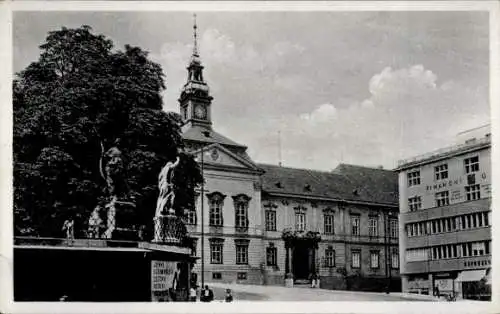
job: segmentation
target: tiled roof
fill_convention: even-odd
[[[182,134],[184,140],[188,140],[209,143],[218,143],[222,145],[232,146],[235,147],[246,148],[245,146],[235,142],[228,138],[212,130],[199,126],[193,126],[188,129]],[[204,136],[203,132],[208,131],[210,135],[209,137]]]
[[[362,202],[398,205],[398,178],[397,173],[387,170],[342,164],[331,172],[318,171],[277,166],[275,165],[259,164],[258,166],[266,172],[262,177],[262,188],[263,192],[279,194],[290,194],[301,196],[336,199]]]

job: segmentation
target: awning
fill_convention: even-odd
[[[486,269],[480,269],[482,270],[477,270],[463,271],[459,274],[456,280],[458,282],[472,282],[479,281],[486,276]]]

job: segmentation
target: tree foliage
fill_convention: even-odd
[[[75,218],[76,230],[84,230],[89,214],[98,203],[106,200],[105,182],[101,175],[99,162],[103,151],[111,147],[116,140],[120,140],[119,148],[125,157],[126,177],[131,194],[135,197],[137,219],[145,225],[151,222],[154,214],[158,192],[158,174],[168,160],[173,160],[182,147],[179,121],[176,114],[163,112],[161,93],[165,88],[164,75],[160,66],[148,59],[148,53],[137,47],[125,46],[123,50],[114,51],[112,41],[101,35],[94,34],[88,25],[75,29],[64,28],[49,33],[45,42],[40,47],[41,53],[38,59],[16,75],[13,86],[14,132],[13,147],[14,169],[14,221],[16,234],[31,234],[43,236],[60,236],[62,223],[69,214]],[[184,209],[194,207],[194,189],[202,180],[200,171],[192,156],[183,153],[176,177],[176,211],[181,215]]]

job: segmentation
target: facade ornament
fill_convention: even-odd
[[[100,238],[111,239],[116,228],[116,217],[118,213],[123,214],[128,210],[135,207],[133,200],[130,196],[125,174],[125,164],[123,158],[123,154],[120,148],[120,139],[116,139],[111,148],[105,150],[101,141],[101,156],[99,164],[99,169],[101,176],[107,184],[105,190],[107,193],[106,202],[99,205],[92,212],[89,217],[87,235],[91,238]],[[127,230],[125,227],[121,229]]]
[[[260,181],[254,181],[253,185],[254,189],[254,190],[258,191],[262,189],[262,185]]]
[[[161,170],[158,178],[159,181],[158,185],[160,190],[154,220],[154,233],[153,242],[168,243],[180,243],[185,240],[187,232],[185,225],[181,218],[177,216],[174,208],[175,198],[175,194],[174,179],[175,171],[180,162],[180,158],[177,155],[175,162],[169,161]]]
[[[180,160],[177,156],[175,162],[169,161],[162,169],[159,175],[159,196],[157,202],[156,212],[155,217],[161,216],[167,214],[175,214],[175,210],[173,209],[175,198],[175,194],[173,181],[175,168],[179,165]]]

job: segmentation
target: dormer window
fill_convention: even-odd
[[[283,188],[282,184],[280,183],[282,182],[276,182],[275,185],[277,188]]]
[[[304,187],[304,191],[309,192],[313,191],[312,190],[311,186],[309,185],[311,184],[306,184]]]
[[[358,190],[356,189],[354,189],[352,193],[354,194],[352,195],[358,196],[359,194]]]

